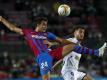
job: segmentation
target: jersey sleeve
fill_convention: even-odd
[[[46,37],[50,40],[55,40],[56,39],[56,35],[55,35],[52,33],[48,32],[48,37]]]
[[[68,38],[67,40],[74,43],[77,43],[79,41],[75,38]]]
[[[24,34],[25,35],[26,35],[33,30],[25,28],[24,29],[23,27],[22,31]]]

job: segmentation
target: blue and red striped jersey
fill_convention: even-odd
[[[47,45],[43,43],[45,39],[46,40],[55,40],[56,38],[57,37],[53,34],[49,32],[37,32],[30,29],[25,29],[21,30],[23,31],[25,38],[28,43],[28,44],[32,49],[33,51],[35,56],[37,57],[39,54],[44,52],[47,51],[48,47]]]

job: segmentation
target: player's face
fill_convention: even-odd
[[[41,23],[37,25],[39,29],[40,32],[45,32],[47,29],[47,21],[41,21]]]
[[[74,33],[74,36],[79,40],[80,40],[84,39],[85,30],[80,28],[81,29],[77,29]]]

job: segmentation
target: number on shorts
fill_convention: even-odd
[[[46,67],[48,67],[48,65],[46,61],[42,63],[41,64],[41,68],[44,69]]]

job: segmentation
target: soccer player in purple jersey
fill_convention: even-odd
[[[19,28],[15,25],[10,22],[1,16],[0,17],[0,22],[4,24],[9,30],[10,28],[10,30],[20,34],[21,35],[23,35],[31,48],[33,51],[36,58],[37,62],[39,66],[42,77],[43,80],[49,80],[50,78],[50,71],[52,67],[53,58],[61,59],[62,58],[68,54],[70,53],[68,52],[74,51],[81,54],[88,54],[98,56],[103,56],[104,51],[106,46],[106,43],[104,43],[104,44],[101,48],[94,50],[81,46],[79,46],[74,43],[68,41],[59,37],[55,36],[53,33],[45,31],[47,30],[47,25],[48,21],[47,19],[43,17],[37,18],[36,23],[37,23],[34,30],[30,29],[23,29]],[[64,46],[58,48],[52,51],[48,51],[48,48],[47,43],[43,43],[46,41],[48,41],[49,40],[56,41],[64,45]],[[48,42],[49,45],[52,43]]]

